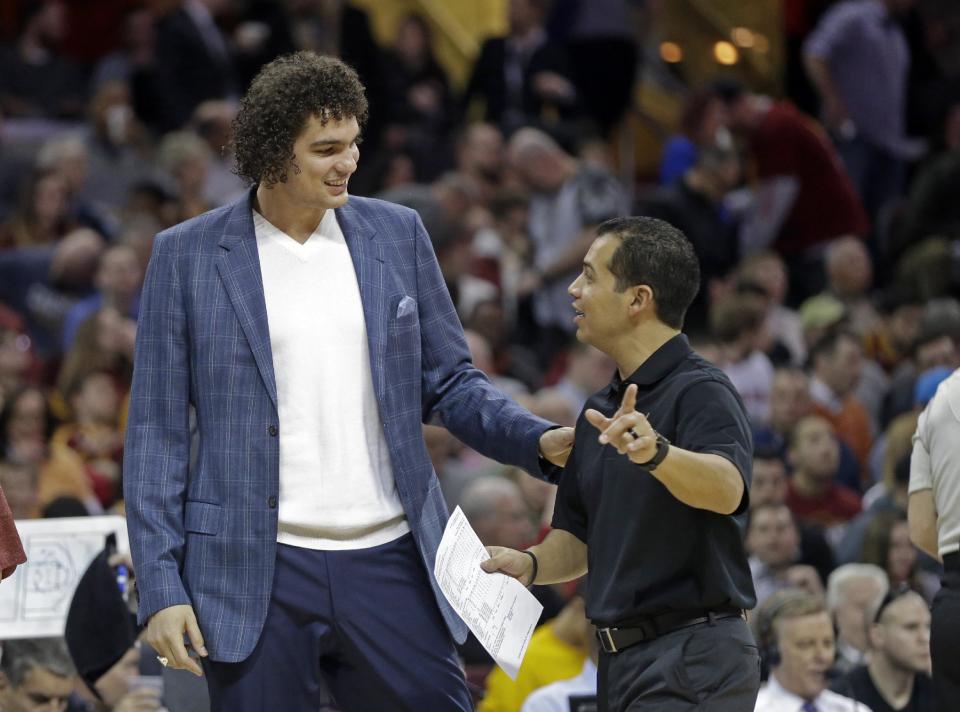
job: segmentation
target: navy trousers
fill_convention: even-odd
[[[346,712],[422,711],[441,712],[466,712],[473,708],[451,637],[441,615],[420,556],[410,533],[390,543],[367,549],[344,551],[318,551],[279,544],[272,598],[260,640],[250,657],[240,663],[203,662],[211,698],[211,712],[316,712],[333,698],[336,709]]]

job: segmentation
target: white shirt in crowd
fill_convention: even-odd
[[[359,287],[348,247],[333,210],[328,209],[314,233],[302,245],[278,229],[256,211],[253,216],[264,290],[278,400],[280,469],[278,542],[318,550],[370,548],[393,540],[410,531],[398,494],[373,387],[367,337]]]
[[[529,695],[523,704],[520,712],[571,712],[570,698],[577,696],[594,696],[597,692],[597,668],[591,659],[587,658],[580,674],[574,678],[558,681],[545,686],[535,691]]]
[[[960,370],[957,370],[941,383],[936,393],[920,416],[913,442],[909,488],[909,493],[932,488],[937,515],[938,547],[940,556],[960,550]]]
[[[754,712],[808,712],[812,710],[819,712],[872,712],[869,707],[862,703],[829,690],[822,691],[814,700],[808,701],[782,687],[776,679],[775,674],[771,674],[769,680],[760,690]]]

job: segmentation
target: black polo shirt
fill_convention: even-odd
[[[731,460],[745,479],[745,494],[735,515],[723,515],[682,504],[654,476],[609,445],[598,443],[599,432],[581,415],[577,423],[574,446],[559,485],[553,527],[570,532],[588,545],[589,583],[586,614],[597,625],[628,624],[631,620],[672,611],[698,612],[730,606],[749,609],[756,605],[755,593],[742,540],[743,513],[747,508],[752,459],[751,431],[743,403],[729,380],[719,369],[692,351],[684,334],[678,334],[656,351],[626,381],[615,375],[612,383],[590,398],[586,405],[610,417],[619,407],[628,384],[638,385],[636,409],[647,414],[652,426],[679,448],[701,453],[714,453]]]

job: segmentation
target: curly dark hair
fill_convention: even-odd
[[[233,122],[233,143],[236,164],[235,173],[253,183],[263,182],[268,186],[287,181],[287,163],[293,159],[293,145],[311,116],[316,116],[325,124],[330,120],[340,121],[346,118],[355,118],[362,129],[368,117],[368,105],[363,86],[355,70],[338,59],[306,51],[300,51],[279,58],[265,65],[257,75],[243,98],[237,115]]]

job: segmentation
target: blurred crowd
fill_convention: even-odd
[[[433,26],[419,14],[402,19],[389,46],[377,44],[366,12],[342,0],[265,0],[101,1],[87,18],[69,0],[37,0],[16,5],[17,30],[0,49],[0,484],[16,519],[122,513],[122,452],[141,285],[156,232],[241,196],[248,187],[231,171],[230,126],[244,90],[263,62],[298,48],[339,55],[355,67],[368,90],[371,109],[352,192],[405,204],[420,211],[479,369],[530,410],[557,423],[573,426],[587,397],[608,383],[615,368],[607,356],[576,341],[568,290],[599,222],[627,213],[662,217],[683,230],[701,258],[702,286],[683,328],[695,349],[725,371],[742,396],[754,425],[754,471],[745,538],[760,602],[786,588],[799,588],[821,598],[836,625],[836,663],[847,672],[869,663],[878,644],[865,618],[887,591],[904,585],[928,603],[938,588],[937,565],[911,545],[905,512],[911,441],[920,411],[960,360],[960,49],[960,10],[949,2],[898,0],[788,1],[785,96],[765,96],[727,73],[684,88],[681,118],[664,140],[658,175],[623,176],[622,142],[641,78],[671,72],[649,48],[656,0],[509,0],[506,35],[484,41],[466,85],[459,91],[434,54]],[[522,548],[542,538],[549,526],[555,487],[468,451],[442,427],[427,426],[423,434],[448,505],[461,506],[485,544]],[[460,651],[482,711],[518,710],[533,689],[581,673],[592,638],[576,588],[534,587],[545,614],[517,682],[502,675],[474,640]],[[46,641],[7,643],[0,669],[0,707],[19,711],[44,696],[79,705],[71,663]],[[122,690],[85,699],[100,709],[157,709],[155,693]],[[930,655],[900,656],[892,644],[886,665],[924,675]]]

